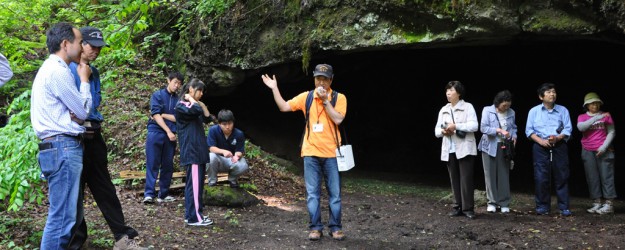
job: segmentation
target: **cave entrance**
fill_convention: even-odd
[[[322,58],[316,58],[310,63],[309,72],[318,62],[334,65],[335,77],[332,88],[347,95],[348,112],[345,124],[349,141],[354,146],[357,167],[347,174],[365,174],[379,176],[388,176],[399,181],[449,183],[445,164],[440,161],[441,139],[434,137],[434,128],[438,111],[446,102],[444,86],[449,80],[458,80],[465,84],[467,91],[465,100],[473,104],[480,120],[482,108],[492,104],[493,97],[500,90],[509,89],[513,94],[513,105],[519,130],[515,168],[511,173],[512,190],[533,192],[533,172],[530,141],[524,135],[527,114],[530,108],[540,103],[536,91],[537,87],[544,82],[555,82],[558,94],[556,103],[569,108],[574,129],[569,145],[569,154],[571,174],[569,184],[572,196],[587,196],[587,187],[582,163],[580,159],[580,133],[576,127],[577,116],[582,113],[583,96],[590,91],[598,92],[604,102],[603,110],[612,112],[617,127],[624,115],[616,106],[621,93],[614,90],[622,78],[625,45],[592,40],[568,40],[570,41],[512,42],[502,45],[407,49],[395,49],[346,53],[325,53]],[[314,88],[311,72],[303,73],[300,61],[248,72],[246,81],[228,96],[213,97],[208,101],[213,113],[224,107],[235,111],[238,125],[255,144],[260,145],[263,149],[301,164],[298,145],[304,125],[302,113],[280,113],[275,105],[270,91],[261,81],[260,74],[276,74],[282,95],[287,100],[299,93]],[[484,190],[483,171],[479,150],[475,163],[476,188]],[[621,157],[622,140],[615,139],[617,167]],[[616,180],[624,178],[625,172],[616,169]],[[617,193],[624,193],[625,186],[617,185]],[[482,136],[478,131],[475,138]]]

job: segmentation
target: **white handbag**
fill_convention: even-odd
[[[338,170],[342,172],[343,171],[347,171],[353,168],[355,165],[352,148],[352,145],[343,145],[336,149],[336,157],[338,165]]]

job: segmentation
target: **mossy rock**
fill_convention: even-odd
[[[227,186],[214,186],[205,188],[205,192],[203,198],[205,205],[217,206],[236,207],[245,207],[255,205],[259,203],[259,199],[244,189],[240,188],[231,188]]]

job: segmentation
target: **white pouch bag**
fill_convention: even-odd
[[[338,170],[342,172],[343,171],[347,171],[353,168],[355,165],[352,148],[352,145],[343,145],[336,149],[336,155],[338,166]]]

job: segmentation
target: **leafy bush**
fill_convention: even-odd
[[[36,158],[38,141],[30,124],[29,99],[32,80],[37,70],[48,55],[45,32],[52,24],[63,21],[73,23],[76,27],[91,26],[100,28],[104,34],[109,47],[103,48],[101,55],[95,63],[102,73],[102,92],[109,108],[100,108],[110,125],[120,131],[132,131],[128,137],[142,133],[132,121],[137,121],[136,117],[143,117],[145,111],[139,105],[125,116],[109,115],[110,111],[118,113],[120,102],[139,102],[135,100],[128,100],[128,92],[139,96],[152,86],[146,83],[159,72],[174,68],[184,68],[177,61],[169,59],[183,57],[184,53],[176,50],[177,41],[190,21],[200,13],[215,18],[222,14],[235,3],[235,0],[213,0],[209,1],[193,0],[174,1],[168,0],[129,0],[107,1],[78,0],[72,1],[34,0],[0,0],[0,50],[9,60],[15,75],[9,84],[0,89],[0,102],[12,100],[9,107],[0,103],[0,111],[10,116],[8,125],[0,130],[0,210],[7,209],[17,211],[27,202],[36,202],[40,204],[44,196],[42,190],[42,181],[39,177],[40,171]],[[119,144],[125,151],[119,151],[109,142],[122,141],[111,136],[107,142],[109,146],[109,158],[130,165],[143,165],[128,163],[128,159],[143,158],[142,142],[135,145]],[[158,62],[148,67],[144,67],[150,56]],[[132,86],[126,83],[140,83]],[[124,117],[131,117],[125,122]],[[252,150],[252,155],[258,154]],[[155,53],[146,53],[151,50]]]
[[[42,199],[45,197],[40,187],[41,179],[39,178],[40,172],[37,162],[36,156],[38,149],[36,137],[30,123],[30,91],[26,91],[13,100],[8,110],[9,115],[13,113],[7,125],[0,129],[0,159],[4,159],[0,163],[0,198],[3,202],[0,205],[4,206],[10,211],[17,211],[22,207],[25,201],[41,203]]]

